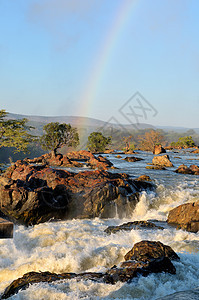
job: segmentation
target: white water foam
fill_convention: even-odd
[[[38,299],[52,300],[79,299],[131,299],[152,300],[177,291],[198,287],[199,277],[199,233],[191,233],[166,226],[164,230],[156,229],[120,231],[116,234],[107,235],[104,231],[108,226],[121,224],[127,221],[154,219],[165,221],[169,210],[177,205],[198,199],[198,190],[194,188],[194,182],[184,183],[174,188],[165,189],[163,185],[158,185],[157,194],[143,192],[133,214],[131,219],[120,220],[119,218],[103,220],[97,218],[92,220],[80,220],[62,221],[54,223],[46,223],[27,228],[23,226],[16,226],[14,232],[14,239],[0,240],[0,293],[14,280],[31,271],[47,271],[59,273],[66,272],[83,272],[87,271],[102,272],[122,261],[124,256],[133,246],[137,242],[144,240],[155,240],[171,246],[180,256],[181,262],[173,262],[177,270],[177,275],[164,274],[152,274],[147,277],[135,278],[130,284],[124,283],[119,283],[112,285],[90,281],[72,279],[58,282],[35,284],[13,296],[9,299],[31,300]]]

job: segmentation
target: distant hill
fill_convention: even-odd
[[[123,131],[128,130],[142,129],[151,128],[155,129],[155,127],[149,124],[142,123],[138,124],[128,124],[130,125],[122,124],[117,123],[119,124],[110,123],[96,119],[92,118],[75,116],[45,116],[25,115],[19,114],[9,113],[7,117],[7,118],[12,119],[19,119],[26,118],[29,120],[29,124],[35,127],[39,134],[45,124],[52,122],[66,123],[68,124],[69,123],[74,127],[85,130],[86,129],[89,133],[95,130],[103,130],[110,129],[111,128],[115,130],[119,130]]]
[[[199,128],[188,128],[184,127],[166,126],[154,126],[150,124],[143,123],[137,124],[120,124],[108,123],[104,121],[92,118],[75,116],[46,116],[26,115],[10,113],[9,112],[8,117],[8,118],[13,119],[18,119],[27,118],[29,121],[31,125],[36,127],[38,132],[40,132],[45,124],[52,122],[69,123],[74,127],[76,127],[79,129],[87,129],[89,133],[97,129],[110,128],[118,130],[122,130],[145,129],[150,128],[153,129],[161,129],[165,131],[185,132],[191,129],[192,129],[197,133],[199,133]]]
[[[8,118],[13,119],[19,119],[26,118],[31,122],[33,122],[44,123],[44,124],[52,122],[69,123],[73,126],[80,127],[85,126],[83,127],[90,126],[99,127],[104,125],[107,122],[102,121],[97,119],[84,117],[72,116],[41,116],[29,115],[25,115],[9,113]]]

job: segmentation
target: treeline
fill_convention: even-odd
[[[73,150],[78,146],[78,150],[87,149],[93,152],[102,152],[107,148],[127,151],[137,149],[149,151],[153,151],[155,145],[161,144],[163,147],[184,148],[194,147],[199,145],[199,135],[193,130],[189,130],[183,133],[179,133],[172,131],[155,130],[150,128],[148,129],[133,130],[125,129],[123,130],[111,127],[105,129],[101,128],[90,133],[90,136],[83,137],[82,129],[73,128],[70,124],[55,122],[49,123],[43,126],[39,123],[39,130],[30,124],[27,119],[23,119],[11,120],[6,118],[8,113],[4,110],[0,110],[0,162],[6,163],[27,157],[32,158],[40,156],[47,151],[52,153],[52,155],[57,155],[58,150],[65,154],[69,148]],[[41,128],[43,133],[41,136]]]
[[[112,135],[112,139],[111,148],[114,149],[125,149],[128,145],[132,150],[136,149],[152,151],[152,147],[156,144],[161,144],[165,147],[182,148],[186,148],[193,147],[199,145],[199,135],[192,129],[181,133],[172,131],[165,131],[161,129],[156,130],[149,128],[150,129],[130,130],[126,131],[111,129],[113,130],[106,130],[102,132],[106,136]],[[150,146],[150,142],[152,146]]]

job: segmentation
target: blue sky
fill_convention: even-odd
[[[0,0],[0,97],[1,109],[5,109],[10,112],[32,115],[76,115],[96,118],[106,121],[112,118],[121,123],[129,123],[128,118],[121,114],[121,107],[138,91],[146,100],[143,104],[149,108],[144,115],[140,110],[139,121],[156,125],[162,125],[183,126],[192,128],[198,127],[199,99],[199,4],[199,0],[26,0]],[[131,100],[131,108],[139,106],[136,98]],[[120,16],[125,5],[127,9],[120,21]],[[131,121],[136,121],[131,114]],[[155,113],[149,109],[153,106]]]

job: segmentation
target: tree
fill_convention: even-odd
[[[192,136],[183,136],[185,137],[180,137],[177,142],[173,142],[171,143],[171,147],[176,147],[189,148],[194,147],[196,146],[194,141],[193,140]]]
[[[101,132],[92,132],[89,136],[87,146],[90,151],[95,153],[98,152],[104,152],[105,149],[107,145],[111,143],[111,137],[107,137],[103,136]]]
[[[60,124],[59,122],[53,122],[46,124],[42,129],[46,132],[41,136],[40,140],[40,144],[44,150],[49,150],[53,153],[51,154],[55,156],[57,155],[57,150],[63,146],[65,145],[69,147],[73,146],[76,147],[79,143],[79,136],[76,128],[73,128],[70,124],[66,124],[64,123]]]
[[[147,151],[151,151],[153,152],[155,145],[158,145],[163,143],[164,142],[164,138],[162,134],[158,131],[152,130],[145,132],[145,134],[141,136],[138,137],[138,138],[140,142],[140,146],[141,150]]]
[[[132,136],[126,136],[128,137],[123,137],[123,138],[125,145],[125,150],[126,152],[130,150],[130,145],[131,147],[130,143],[132,138]]]
[[[16,148],[15,152],[21,152],[19,151],[27,152],[27,148],[30,143],[36,138],[28,132],[29,130],[33,128],[32,126],[28,126],[27,124],[28,120],[25,118],[17,120],[13,119],[5,119],[5,117],[9,114],[4,110],[0,110],[0,148],[3,147],[12,147]]]

